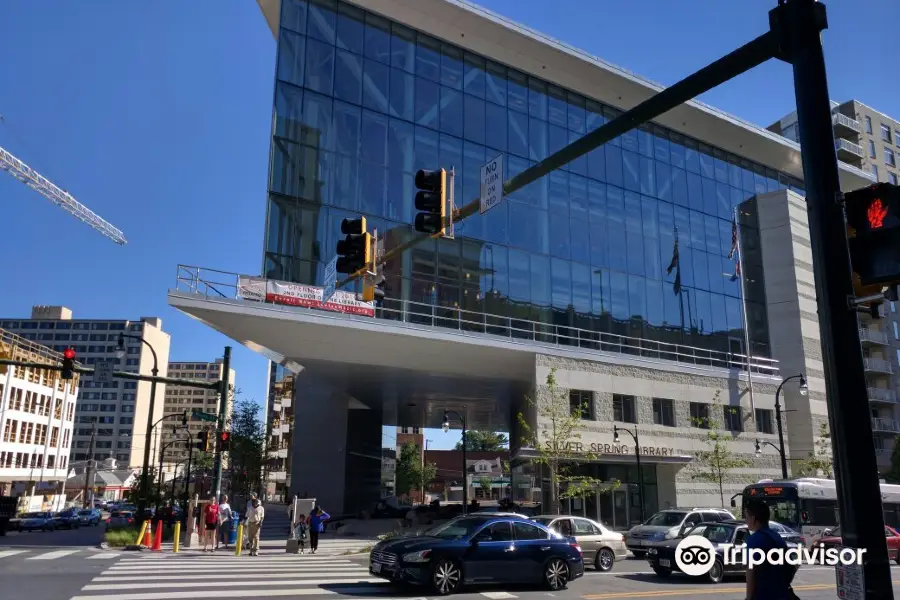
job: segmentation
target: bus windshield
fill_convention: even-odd
[[[770,519],[793,529],[799,529],[801,521],[796,489],[787,487],[777,487],[773,486],[763,487],[750,486],[744,490],[743,501],[744,506],[749,500],[761,501],[770,507]]]

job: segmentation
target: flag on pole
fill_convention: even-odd
[[[740,261],[736,259],[735,263],[735,267],[734,272],[730,279],[732,282],[737,280],[741,275],[741,270]]]
[[[679,253],[679,244],[677,227],[675,229],[675,237],[671,262],[666,271],[667,275],[671,275],[672,271],[675,270],[675,279],[673,285],[673,290],[676,295],[680,294],[681,290],[680,258]]]
[[[738,243],[738,231],[736,221],[733,217],[732,226],[731,247],[728,255],[728,259],[732,259],[737,251]]]

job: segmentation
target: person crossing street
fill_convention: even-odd
[[[315,554],[318,548],[319,537],[320,533],[324,532],[325,522],[330,519],[330,515],[323,511],[321,507],[317,505],[311,513],[308,519],[311,553]]]
[[[250,546],[250,556],[258,556],[259,552],[261,527],[265,516],[265,510],[255,493],[251,495],[250,502],[246,510],[245,519],[248,529],[248,535]]]

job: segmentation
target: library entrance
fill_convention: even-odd
[[[560,499],[560,512],[592,519],[611,529],[623,531],[641,523],[641,505],[643,501],[644,519],[648,518],[658,510],[657,468],[654,464],[643,465],[644,491],[646,498],[641,498],[641,492],[636,464],[581,463],[573,471],[572,475],[591,478],[598,481],[597,489],[578,496]],[[561,495],[566,492],[562,488]],[[549,490],[549,480],[546,485]]]

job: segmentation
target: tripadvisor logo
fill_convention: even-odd
[[[724,566],[741,565],[750,569],[764,564],[799,566],[809,564],[833,566],[839,565],[861,565],[866,549],[842,548],[825,548],[823,544],[812,548],[800,547],[785,549],[778,548],[767,551],[757,548],[748,548],[743,545],[719,544],[718,548],[721,552],[721,559]],[[691,576],[698,576],[706,574],[712,569],[717,557],[716,548],[709,539],[701,536],[688,536],[680,541],[676,548],[675,557],[676,564],[681,572]]]

